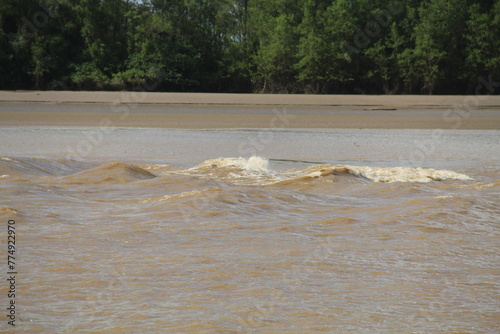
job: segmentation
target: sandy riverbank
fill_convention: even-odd
[[[278,94],[226,94],[204,93],[160,93],[138,92],[94,92],[82,91],[78,92],[68,91],[0,91],[0,102],[32,102],[55,103],[124,103],[147,104],[181,104],[218,105],[286,105],[309,106],[327,106],[347,108],[368,108],[375,109],[379,108],[420,109],[452,108],[458,105],[467,105],[474,109],[479,108],[495,108],[500,109],[500,95],[495,96],[487,95],[470,96],[386,95],[332,95]]]
[[[267,128],[278,127],[301,128],[378,128],[401,129],[409,128],[478,129],[500,129],[500,96],[398,96],[340,95],[282,95],[246,94],[167,93],[119,92],[74,92],[0,91],[0,125],[21,126],[51,125],[60,126],[98,126],[103,124],[122,127],[201,128]]]

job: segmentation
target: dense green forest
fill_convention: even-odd
[[[1,0],[0,5],[0,89],[101,90],[128,90],[140,87],[147,90],[168,91],[315,93],[412,94],[474,94],[479,80],[500,81],[500,0],[204,0]]]

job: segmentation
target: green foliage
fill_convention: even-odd
[[[462,59],[461,50],[461,36],[463,36],[464,8],[466,8],[465,0],[432,0],[429,2],[422,2],[419,11],[420,21],[415,28],[415,47],[413,50],[413,61],[415,65],[415,75],[422,83],[422,91],[432,94],[442,79],[453,80],[455,76],[452,71],[460,71],[462,66],[461,61],[457,61],[457,58]],[[454,75],[450,77],[445,75]]]
[[[500,77],[500,39],[497,37],[500,36],[500,1],[497,0],[490,10],[483,8],[478,4],[473,4],[469,9],[469,19],[467,22],[466,47],[467,55],[465,60],[466,70],[465,77],[472,79],[471,86],[477,84],[477,80],[474,80],[474,74],[481,74],[487,77],[490,73],[494,78]]]
[[[148,86],[161,91],[267,92],[282,93],[411,93],[442,94],[473,93],[479,79],[491,76],[493,81],[500,81],[500,0],[356,0],[78,0],[2,0],[0,6],[0,89],[42,89],[129,90]]]
[[[284,93],[295,92],[295,79],[297,74],[293,67],[296,60],[296,50],[298,40],[295,27],[295,18],[290,8],[294,6],[295,2],[290,0],[279,3],[274,8],[270,8],[270,14],[255,20],[258,26],[254,26],[257,35],[256,38],[257,43],[256,52],[253,57],[253,62],[255,67],[252,73],[252,78],[256,88],[261,91],[278,92]],[[266,0],[265,4],[270,4]],[[270,35],[269,31],[274,31]]]

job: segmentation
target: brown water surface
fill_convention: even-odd
[[[100,135],[95,128],[29,127],[0,129],[0,212],[2,240],[6,240],[7,220],[15,219],[17,231],[17,333],[471,333],[496,333],[500,328],[499,204],[500,179],[498,130],[484,131],[449,130],[437,133],[427,130],[185,130],[121,128]],[[7,284],[1,284],[1,307],[7,307]],[[10,330],[5,316],[0,326],[5,333]]]

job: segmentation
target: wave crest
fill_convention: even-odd
[[[227,158],[209,159],[194,167],[188,170],[193,170],[214,169],[214,168],[221,169],[240,169],[245,171],[252,172],[269,173],[270,171],[268,167],[269,163],[268,159],[261,157],[257,156],[253,156],[247,159],[241,157],[239,158]]]
[[[353,177],[374,182],[388,183],[397,182],[411,182],[424,183],[433,181],[456,180],[469,180],[468,175],[457,173],[452,171],[421,168],[399,167],[378,167],[324,164],[277,172],[269,168],[269,160],[262,157],[253,156],[248,159],[242,158],[223,158],[207,160],[194,167],[180,172],[223,181],[234,181],[244,179],[250,184],[292,184],[296,182],[301,183],[319,179],[313,182],[340,181],[349,177]]]
[[[117,162],[106,164],[70,175],[62,177],[60,181],[66,184],[84,184],[91,183],[95,184],[104,183],[124,183],[153,178],[157,176],[140,167]]]
[[[332,174],[334,175],[349,174],[356,176],[365,178],[375,182],[385,182],[389,183],[394,182],[424,182],[451,180],[468,180],[471,178],[466,175],[446,170],[440,170],[419,168],[399,167],[374,167],[360,166],[338,165],[333,165],[329,168],[323,168],[310,174],[315,175],[319,175],[320,172],[322,176]]]

